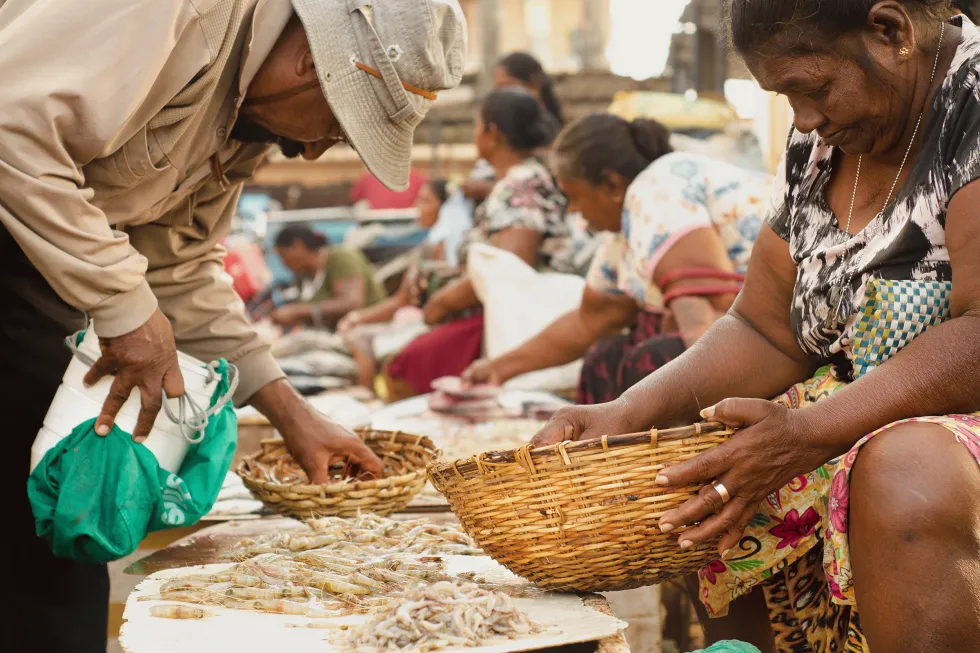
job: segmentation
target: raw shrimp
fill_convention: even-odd
[[[214,613],[204,609],[178,604],[168,604],[149,607],[149,614],[154,617],[173,619],[203,619],[214,616]]]
[[[452,646],[477,647],[496,637],[516,638],[540,632],[540,628],[514,606],[508,595],[493,592],[471,583],[440,581],[430,586],[416,589],[382,607],[372,611],[368,622],[352,630],[345,641],[355,649],[389,650],[407,648],[430,651]]]

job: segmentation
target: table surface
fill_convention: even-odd
[[[145,576],[164,570],[183,567],[228,562],[221,556],[243,538],[253,537],[275,531],[301,528],[302,524],[296,520],[278,517],[218,523],[195,532],[135,562],[125,570],[126,574]],[[621,634],[596,642],[541,650],[549,653],[631,653],[625,637]],[[443,524],[457,522],[452,513],[428,513],[422,514],[402,513],[391,517],[395,519],[413,519],[424,518],[433,522]],[[614,615],[605,597],[593,594],[583,596],[586,605],[604,614]]]

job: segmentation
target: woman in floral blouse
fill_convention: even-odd
[[[474,138],[480,156],[492,164],[498,175],[497,183],[474,217],[474,227],[464,244],[461,260],[465,262],[465,250],[473,242],[484,242],[513,253],[535,268],[548,270],[554,256],[567,248],[570,232],[565,220],[566,200],[546,166],[533,153],[550,144],[556,135],[554,123],[539,102],[524,89],[504,88],[492,92],[485,101],[476,122]],[[484,322],[480,303],[470,280],[464,275],[416,298],[423,311],[425,322],[432,330],[416,338],[383,367],[384,392],[391,399],[429,392],[431,381],[441,377],[458,375],[481,354]]]
[[[608,114],[593,114],[566,128],[555,145],[554,158],[561,187],[594,231],[602,231],[604,240],[592,263],[580,308],[562,317],[525,345],[494,360],[475,363],[464,376],[472,382],[502,383],[522,374],[575,361],[588,351],[580,382],[578,404],[608,402],[691,345],[732,303],[762,221],[771,186],[770,177],[697,155],[671,153],[668,130],[657,122],[640,119],[630,122]]]

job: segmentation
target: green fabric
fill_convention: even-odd
[[[732,640],[720,642],[708,648],[694,653],[760,653],[759,649],[752,645],[745,643]]]
[[[194,524],[212,508],[231,463],[237,441],[237,421],[233,405],[229,402],[210,418],[202,442],[191,445],[180,469],[175,473],[161,468],[153,454],[142,444],[134,442],[131,435],[116,427],[104,438],[94,434],[95,418],[84,422],[45,455],[28,479],[27,490],[35,519],[37,535],[47,541],[56,556],[92,563],[105,563],[133,553],[148,532]],[[219,369],[221,378],[211,400],[212,405],[228,391],[228,364],[222,360]]]
[[[365,306],[373,306],[386,298],[387,294],[382,285],[375,279],[373,266],[360,250],[338,247],[330,247],[328,251],[327,262],[325,268],[324,282],[313,297],[314,303],[335,298],[334,289],[336,284],[343,280],[362,278],[365,282],[366,293],[365,298],[366,302]]]

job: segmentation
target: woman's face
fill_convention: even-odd
[[[816,132],[826,144],[837,147],[849,155],[882,154],[900,148],[912,112],[920,108],[914,105],[916,67],[911,59],[906,63],[899,60],[898,48],[886,47],[877,40],[858,35],[841,39],[840,52],[851,53],[847,56],[820,54],[773,56],[757,55],[746,60],[749,68],[763,88],[786,96],[793,110],[795,128],[802,133]]]
[[[540,89],[533,85],[525,82],[516,78],[512,77],[504,67],[498,66],[494,72],[494,82],[495,88],[500,88],[519,87],[524,89],[540,101]]]
[[[561,189],[568,199],[569,205],[567,210],[571,213],[580,212],[593,231],[620,232],[622,217],[625,193],[625,186],[618,188],[621,184],[614,182],[594,185],[583,179],[572,179],[559,176],[558,182]]]
[[[435,224],[438,219],[440,209],[442,204],[430,185],[426,184],[421,188],[416,201],[416,206],[419,211],[419,222],[422,227],[429,229]]]
[[[486,160],[490,160],[496,152],[498,144],[498,139],[495,130],[486,125],[478,114],[474,122],[474,141],[479,157]]]

